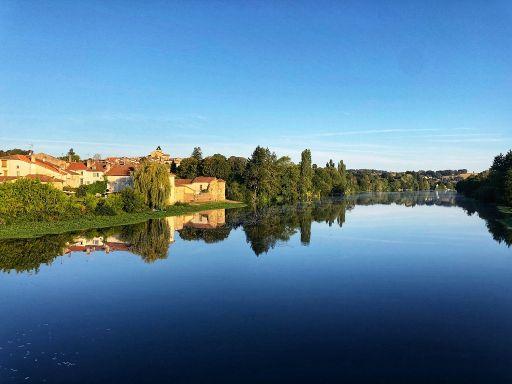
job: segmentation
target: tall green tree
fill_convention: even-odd
[[[80,161],[80,156],[77,154],[75,152],[73,148],[70,148],[65,156],[62,156],[58,158],[67,161],[77,162]]]
[[[146,205],[153,209],[162,209],[166,206],[171,190],[170,177],[169,179],[170,173],[169,169],[166,165],[147,161],[142,164],[135,172],[133,176],[134,180],[134,190],[141,194]]]
[[[247,188],[250,193],[251,203],[257,205],[264,205],[270,203],[275,192],[274,188],[275,186],[273,178],[273,161],[275,157],[269,150],[270,149],[257,146],[247,164],[245,178]]]
[[[210,176],[226,180],[228,180],[231,173],[231,165],[226,158],[226,157],[220,154],[216,154],[206,158],[202,161],[201,168],[201,173],[205,176]]]
[[[189,157],[191,158],[186,158],[181,161],[180,165],[177,169],[177,174],[179,178],[192,179],[198,176],[199,161],[195,158],[193,157]]]
[[[504,203],[508,206],[512,206],[512,168],[511,168],[506,172],[505,176],[504,187]]]
[[[202,151],[200,147],[194,147],[193,151],[191,155],[191,157],[195,159],[199,162],[203,159]]]
[[[301,201],[307,201],[311,199],[313,187],[312,182],[313,173],[312,168],[311,152],[309,149],[305,149],[301,154],[300,170],[299,193],[299,197]]]

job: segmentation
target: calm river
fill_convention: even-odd
[[[25,240],[0,240],[0,382],[95,383],[177,383],[318,382],[427,383],[503,383],[512,381],[512,248],[512,232],[489,206],[482,206],[449,193],[401,193],[360,195],[343,201],[317,203],[312,206],[271,208],[254,213],[247,210],[221,210],[146,222],[138,225]]]

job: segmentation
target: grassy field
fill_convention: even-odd
[[[208,210],[219,209],[240,208],[246,206],[242,203],[234,202],[213,202],[209,203],[173,206],[164,211],[160,211],[139,213],[125,213],[114,216],[86,216],[72,220],[53,222],[35,222],[0,226],[0,239],[17,238],[32,238],[50,234],[58,234],[97,228],[103,228],[133,224],[143,222],[149,219],[161,218],[171,216],[175,216]]]

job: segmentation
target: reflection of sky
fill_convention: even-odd
[[[17,377],[74,379],[119,380],[142,377],[149,380],[193,378],[195,382],[218,377],[220,381],[251,374],[257,379],[297,374],[311,379],[321,370],[323,375],[334,374],[361,378],[368,371],[360,368],[371,364],[384,379],[400,371],[409,379],[421,372],[426,378],[449,377],[452,372],[464,378],[468,371],[477,378],[485,372],[492,378],[503,378],[508,374],[512,331],[512,265],[510,249],[495,242],[487,231],[484,221],[475,216],[469,217],[459,208],[417,206],[413,207],[373,205],[356,207],[348,212],[342,229],[336,224],[313,223],[310,246],[300,246],[300,233],[257,258],[251,250],[242,229],[233,230],[227,240],[212,244],[184,241],[177,236],[167,259],[148,264],[127,252],[80,254],[59,258],[50,266],[42,266],[38,274],[0,274],[2,297],[0,304],[0,378]]]

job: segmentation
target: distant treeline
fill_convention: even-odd
[[[13,155],[27,155],[31,152],[29,150],[25,150],[16,148],[12,149],[6,150],[0,150],[0,157],[8,156]]]
[[[505,155],[501,154],[495,157],[492,165],[489,170],[459,182],[456,186],[457,191],[467,196],[488,202],[503,204],[508,206],[512,206],[512,149]]]
[[[182,160],[179,167],[173,166],[172,170],[181,178],[193,178],[197,176],[212,176],[226,180],[227,184],[226,196],[230,199],[243,201],[257,205],[288,203],[313,200],[323,197],[368,192],[434,190],[454,189],[454,182],[441,180],[442,176],[455,176],[467,172],[467,169],[455,170],[407,172],[391,172],[372,170],[347,170],[343,160],[335,163],[331,160],[323,167],[312,163],[310,149],[303,150],[300,163],[296,164],[287,156],[279,157],[268,149],[258,146],[249,158],[239,157],[229,157],[219,154],[203,158],[201,149],[196,146],[191,156]]]

